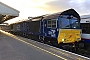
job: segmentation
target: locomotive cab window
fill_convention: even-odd
[[[60,24],[60,28],[69,28],[76,29],[80,28],[80,23],[77,18],[73,17],[74,16],[69,17],[66,15],[67,16],[63,16],[65,15],[61,16]]]
[[[73,17],[71,21],[71,24],[72,28],[73,28],[77,29],[80,28],[80,23],[77,18]]]
[[[70,28],[70,23],[69,19],[63,18],[62,18],[60,22],[61,28]]]
[[[53,20],[48,20],[47,23],[47,28],[56,28],[57,26],[56,27],[57,23],[57,20],[55,19],[51,19]]]

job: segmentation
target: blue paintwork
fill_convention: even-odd
[[[26,26],[30,26],[27,24],[30,24],[26,22],[22,22],[22,27],[21,25],[22,29],[21,32],[26,33],[29,31],[29,27]]]
[[[41,24],[41,27],[40,31],[41,31],[40,35],[43,36],[49,37],[52,38],[57,38],[58,37],[58,33],[57,28],[47,28],[47,19],[43,20],[42,19],[40,26]],[[57,26],[58,26],[58,25],[57,24]]]
[[[44,29],[43,25],[44,27],[44,21],[42,19],[40,22],[40,36],[44,36],[46,34],[43,33]]]
[[[64,20],[67,19],[60,16],[58,16],[57,19],[57,27],[55,28],[47,28],[47,20],[49,19],[46,19],[42,20],[40,26],[41,24],[41,28],[40,31],[41,31],[40,35],[43,36],[54,38],[57,38],[58,36],[58,29],[60,29],[61,28],[62,30],[62,26],[60,26],[61,22],[60,24],[60,20],[64,21],[65,24],[68,22]],[[72,24],[71,25],[72,21],[76,19],[73,18],[68,20],[70,20],[70,28],[68,29],[73,29]],[[65,15],[63,16],[67,16],[69,15]],[[73,19],[73,20],[72,20],[72,19]]]
[[[29,30],[29,23],[28,22],[24,22],[23,25],[23,30],[24,32],[28,32]]]

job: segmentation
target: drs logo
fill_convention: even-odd
[[[55,30],[48,31],[48,34],[52,36],[50,37],[56,37],[55,32]]]
[[[17,30],[20,31],[20,25],[17,25]]]

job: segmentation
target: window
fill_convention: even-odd
[[[56,28],[56,20],[52,20],[52,28]]]
[[[90,23],[81,23],[82,33],[90,34]]]
[[[80,22],[77,20],[72,19],[71,22],[72,28],[80,28]]]
[[[62,28],[70,28],[70,23],[69,19],[63,18],[61,18],[61,23],[60,24]]]
[[[47,27],[50,28],[51,28],[51,20],[48,20],[48,22]]]
[[[80,24],[79,20],[75,17],[71,16],[73,17],[69,17],[66,15],[67,16],[63,16],[65,15],[61,16],[60,23],[60,28],[69,28],[76,29],[80,28]]]
[[[47,23],[47,27],[50,28],[56,28],[57,22],[56,24],[57,20],[55,19],[51,19],[53,20],[48,20]]]

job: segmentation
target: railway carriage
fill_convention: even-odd
[[[22,22],[17,22],[19,23],[15,23],[8,26],[10,26],[10,31],[9,32],[13,34],[18,35],[21,33],[22,33],[22,29],[23,27]]]
[[[81,36],[83,43],[84,41],[85,47],[86,48],[90,49],[90,15],[86,15],[88,16],[82,16],[81,19],[81,23],[80,21],[82,30],[82,32]]]

